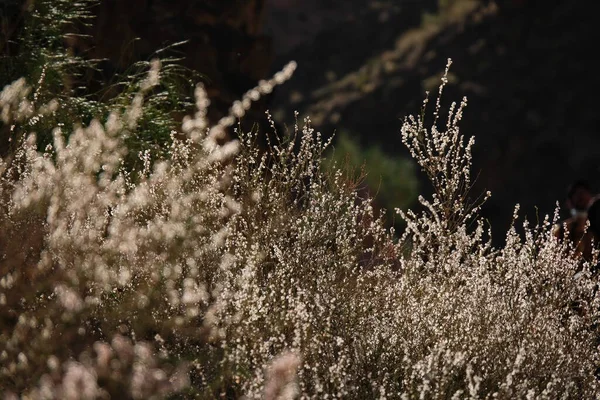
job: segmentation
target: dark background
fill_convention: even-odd
[[[474,173],[479,174],[473,194],[491,190],[493,196],[483,211],[494,227],[495,236],[501,236],[510,222],[513,207],[517,202],[532,222],[545,214],[554,212],[556,201],[563,200],[567,185],[575,179],[587,179],[594,190],[598,189],[600,142],[598,99],[600,84],[596,59],[599,35],[596,15],[589,10],[590,2],[548,2],[528,0],[492,3],[471,1],[422,2],[418,1],[374,1],[332,2],[329,11],[322,2],[319,12],[309,11],[302,22],[285,26],[285,6],[308,7],[308,1],[277,1],[268,26],[284,43],[286,28],[313,23],[319,27],[305,34],[306,40],[294,49],[283,45],[276,66],[291,58],[297,59],[300,67],[294,80],[280,89],[276,103],[286,116],[294,109],[311,116],[316,125],[326,133],[336,129],[347,129],[359,135],[363,144],[380,143],[386,151],[399,157],[406,156],[399,135],[400,119],[411,113],[418,113],[426,90],[432,90],[433,97],[448,56],[453,60],[445,100],[446,105],[467,95],[469,102],[461,128],[465,134],[477,136],[474,151]],[[423,181],[420,192],[427,192],[429,186]],[[346,3],[354,4],[355,9],[347,8]],[[302,19],[301,11],[293,13]]]
[[[597,190],[600,157],[597,102],[600,85],[596,53],[598,49],[598,23],[589,1],[547,2],[536,0],[509,0],[501,2],[478,0],[136,0],[106,0],[92,10],[96,17],[92,26],[83,30],[90,38],[72,38],[65,44],[86,57],[104,60],[99,64],[104,78],[126,70],[133,62],[152,58],[157,49],[187,39],[173,51],[184,65],[202,74],[213,104],[210,116],[214,121],[227,112],[228,106],[261,78],[266,78],[290,60],[296,60],[299,67],[293,79],[254,107],[243,122],[249,128],[256,122],[266,130],[264,111],[270,108],[282,129],[293,124],[293,112],[311,116],[314,125],[325,137],[335,134],[349,136],[363,149],[379,148],[384,156],[403,161],[408,172],[396,178],[381,177],[381,187],[394,179],[419,182],[408,186],[396,205],[391,197],[378,201],[387,208],[414,205],[417,192],[427,194],[430,188],[415,168],[411,169],[399,133],[403,116],[419,113],[426,89],[435,92],[448,57],[453,59],[444,105],[467,96],[469,103],[461,126],[464,134],[477,136],[472,167],[477,178],[472,195],[490,190],[493,196],[483,211],[494,227],[495,240],[501,239],[517,202],[532,221],[554,210],[556,202],[563,199],[567,185],[575,179],[585,179]],[[381,165],[371,171],[375,175],[381,172]]]

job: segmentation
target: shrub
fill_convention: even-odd
[[[398,241],[373,211],[370,199],[360,198],[352,179],[339,170],[321,168],[326,146],[307,120],[264,152],[257,149],[257,132],[238,132],[239,140],[219,145],[225,131],[244,115],[250,103],[290,77],[294,64],[247,93],[218,124],[210,127],[205,118],[208,101],[201,85],[196,90],[197,113],[185,119],[180,133],[172,135],[169,150],[161,159],[141,151],[141,170],[127,170],[125,138],[137,130],[141,107],[161,78],[156,62],[125,112],[112,111],[107,119],[74,129],[66,142],[57,128],[52,145],[39,152],[27,121],[52,115],[58,104],[33,107],[28,87],[22,79],[6,87],[0,96],[3,122],[27,133],[15,152],[0,162],[0,245],[3,256],[0,262],[0,384],[6,397],[43,398],[214,398],[219,396],[253,398],[515,398],[593,398],[600,393],[596,379],[598,298],[588,264],[580,265],[567,246],[553,240],[548,217],[537,227],[510,228],[504,248],[493,248],[478,213],[480,203],[469,203],[472,139],[466,143],[458,128],[465,103],[451,105],[445,128],[440,130],[442,84],[429,129],[421,117],[406,119],[401,132],[404,142],[431,180],[436,192],[431,200],[420,198],[425,213],[401,213],[408,227]]]

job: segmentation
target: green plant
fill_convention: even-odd
[[[410,160],[394,158],[388,155],[376,144],[363,149],[358,141],[347,133],[337,134],[334,146],[335,150],[329,154],[325,165],[343,167],[353,171],[362,168],[364,175],[362,185],[379,206],[387,210],[386,216],[389,222],[395,217],[394,208],[406,209],[416,201],[418,190],[418,183],[416,177],[414,165]],[[397,221],[396,228],[401,229],[401,221]]]
[[[27,131],[36,131],[40,150],[52,143],[53,129],[58,126],[66,137],[75,130],[78,123],[88,124],[94,119],[105,120],[112,111],[124,113],[140,90],[150,66],[150,60],[137,62],[125,71],[106,78],[101,77],[99,60],[90,59],[72,45],[85,40],[85,35],[81,33],[93,23],[93,8],[98,4],[98,0],[39,0],[27,2],[16,2],[6,9],[8,17],[4,20],[0,65],[0,80],[9,83],[25,75],[31,88],[30,100],[32,109],[55,100],[61,105],[42,117],[29,119]],[[154,157],[163,156],[171,135],[179,124],[179,117],[193,108],[193,92],[195,84],[202,76],[181,66],[178,58],[168,54],[181,43],[175,43],[157,51],[152,55],[161,62],[159,83],[148,93],[142,106],[141,115],[136,121],[140,128],[122,132],[126,137],[129,153],[124,162],[131,168],[140,169],[138,153],[148,151]],[[16,138],[22,138],[25,133],[17,125],[0,127],[6,133],[2,150],[3,155],[13,151]]]

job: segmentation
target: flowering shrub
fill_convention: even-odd
[[[548,217],[539,227],[524,226],[522,235],[513,227],[507,234],[505,247],[493,249],[478,213],[481,202],[469,203],[472,138],[467,144],[458,127],[466,101],[451,105],[445,128],[440,130],[442,84],[429,129],[422,117],[406,119],[401,132],[405,144],[435,186],[433,199],[420,198],[424,213],[400,212],[408,229],[397,240],[371,208],[371,200],[359,197],[351,176],[338,169],[323,170],[321,162],[327,146],[307,120],[264,152],[255,145],[257,133],[237,132],[238,140],[219,145],[225,133],[255,100],[292,75],[294,63],[246,94],[216,126],[206,122],[207,97],[201,85],[196,89],[197,114],[184,120],[181,132],[174,132],[166,158],[153,160],[149,152],[140,152],[141,169],[125,168],[126,139],[136,132],[141,106],[161,77],[156,63],[127,111],[76,129],[66,140],[57,126],[52,145],[38,152],[33,132],[22,139],[16,151],[0,162],[0,386],[6,398],[65,399],[126,398],[270,398],[593,398],[600,393],[594,372],[598,362],[596,322],[600,305],[588,264],[580,265],[567,245],[553,240]],[[0,96],[3,124],[25,130],[32,118],[42,119],[59,105],[33,106],[27,85],[21,80],[6,87]]]

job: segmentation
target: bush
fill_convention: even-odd
[[[139,130],[140,111],[161,78],[156,62],[128,107],[112,111],[107,118],[73,130],[67,141],[56,128],[52,145],[39,152],[29,120],[50,118],[59,104],[35,105],[24,79],[7,86],[0,96],[3,123],[25,133],[14,152],[0,162],[0,245],[3,256],[0,262],[0,384],[6,397],[46,399],[141,398],[214,398],[219,396],[254,398],[515,398],[594,398],[600,393],[593,371],[598,364],[597,342],[598,299],[587,263],[580,267],[571,249],[551,238],[549,218],[536,227],[523,226],[523,237],[512,227],[503,248],[493,248],[478,213],[480,203],[469,205],[471,141],[465,143],[458,127],[466,101],[451,105],[445,128],[440,130],[442,84],[429,129],[422,117],[406,119],[402,129],[403,141],[434,184],[435,194],[431,200],[419,199],[426,210],[423,214],[401,213],[408,227],[398,241],[373,211],[370,200],[359,197],[352,179],[337,169],[322,169],[323,154],[327,146],[307,121],[262,153],[255,144],[258,133],[238,132],[239,140],[219,144],[226,130],[242,117],[252,102],[292,75],[294,63],[246,94],[219,123],[210,127],[206,120],[207,98],[201,85],[196,90],[197,114],[184,120],[181,131],[172,134],[170,148],[163,156],[140,152],[141,169],[128,170],[126,139]]]

